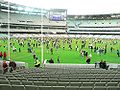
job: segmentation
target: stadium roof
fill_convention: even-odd
[[[43,8],[48,9],[55,8],[66,9],[68,10],[68,14],[71,15],[84,15],[99,14],[109,14],[116,13],[120,13],[120,4],[119,6],[120,0],[5,0],[8,1],[22,5],[35,7],[39,8]]]

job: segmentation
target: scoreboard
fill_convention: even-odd
[[[49,17],[50,21],[66,21],[67,14],[67,10],[63,9],[51,9],[49,12]]]
[[[50,20],[57,21],[64,21],[65,19],[66,18],[62,15],[51,15],[50,18]]]

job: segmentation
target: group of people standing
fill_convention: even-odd
[[[1,50],[0,55],[0,59],[2,60],[6,60],[7,59],[7,55],[5,51],[3,54]]]
[[[101,60],[100,62],[96,62],[95,64],[95,68],[97,68],[97,65],[99,65],[99,69],[100,68],[108,70],[109,66],[110,65],[107,65],[106,61]]]
[[[74,51],[80,53],[80,54],[82,57],[86,57],[86,63],[90,64],[91,58],[92,60],[92,54],[94,59],[94,54],[92,53],[95,53],[97,55],[101,55],[101,56],[107,53],[109,49],[110,51],[111,49],[111,54],[113,50],[114,52],[114,45],[118,43],[116,42],[117,43],[112,43],[113,41],[111,40],[110,42],[109,40],[107,41],[101,39],[97,39],[91,38],[90,39],[84,38],[59,38],[45,37],[42,42],[40,38],[12,38],[11,41],[11,47],[13,47],[13,52],[15,52],[19,50],[19,52],[24,51],[23,48],[23,47],[27,47],[28,54],[29,53],[33,55],[33,57],[35,64],[35,68],[37,65],[38,67],[40,63],[39,62],[37,54],[36,49],[39,49],[41,46],[41,41],[44,45],[43,49],[44,47],[46,51],[46,53],[50,53],[52,58],[55,55],[59,55],[59,49],[65,50],[68,51]],[[0,58],[3,58],[1,59],[6,60],[7,55],[6,52],[0,52]],[[117,54],[116,56],[120,57],[120,51],[118,50],[117,49]],[[57,59],[58,63],[60,63],[60,59],[59,58]],[[19,47],[15,47],[16,44]],[[110,43],[108,43],[109,41]]]

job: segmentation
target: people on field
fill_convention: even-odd
[[[19,47],[18,51],[21,52],[21,48]]]
[[[51,55],[53,55],[53,48],[50,49]]]
[[[91,58],[89,57],[86,58],[86,63],[89,64],[90,64]]]
[[[58,55],[57,62],[60,63],[60,59]]]
[[[43,59],[43,64],[45,64],[49,61],[46,59],[44,61]]]
[[[51,58],[49,61],[49,63],[54,63],[54,60]]]
[[[17,52],[17,50],[13,45],[12,51],[13,49],[13,52]]]
[[[83,58],[92,56],[93,59],[96,55],[97,56],[96,54],[100,55],[100,53],[102,57],[104,55],[106,58],[109,52],[111,53],[109,54],[114,54],[117,56],[115,57],[120,57],[120,52],[119,47],[117,51],[116,47],[116,46],[113,45],[113,41],[109,42],[111,43],[106,43],[106,41],[104,40],[99,39],[97,40],[98,39],[93,40],[95,39],[90,40],[92,39],[88,39],[78,38],[80,39],[72,38],[49,38],[45,37],[43,41],[45,47],[44,47],[48,55],[51,54],[51,56],[57,55],[59,54],[59,50],[61,54],[66,54],[63,52],[67,52],[65,51],[69,50],[68,52],[70,53],[75,52],[76,54],[78,53],[82,54],[79,56],[77,56],[81,58],[82,55]],[[39,46],[40,48],[41,39],[39,38],[18,38],[18,40],[14,39],[11,40],[11,43],[12,47],[10,48],[14,47],[15,49],[16,45],[19,45],[17,51],[18,49],[18,52],[21,52],[21,50],[27,51],[28,48],[28,52],[32,52],[32,53],[28,53],[27,56],[28,54],[31,55],[35,60],[35,54],[33,54],[33,50],[38,50]],[[2,55],[0,51],[0,58],[2,58],[6,60],[6,56],[8,55],[4,55],[3,50],[2,53]],[[5,51],[4,49],[8,48],[7,47],[5,44],[4,44],[0,47],[2,48],[5,45],[5,48],[2,49]],[[83,45],[83,49],[80,50],[80,46]],[[55,60],[59,63],[59,59]],[[4,43],[8,43],[6,42],[8,41],[4,40],[5,41]],[[19,46],[22,49],[20,50],[19,50]],[[24,45],[25,47],[23,48],[22,46]],[[76,52],[79,50],[81,52]],[[35,51],[36,53],[37,55],[37,52]],[[109,44],[112,43],[111,45]],[[15,50],[14,48],[13,51]],[[113,51],[115,51],[116,49],[116,52]],[[54,51],[54,55],[53,54]],[[16,52],[15,54],[17,54]],[[90,54],[91,52],[91,56]],[[88,63],[87,61],[86,63]],[[16,44],[17,43],[19,44]],[[64,53],[61,53],[62,52]]]
[[[107,52],[107,45],[105,45],[104,50],[104,54],[108,53]]]
[[[30,47],[28,47],[28,53],[32,53],[32,48]]]
[[[96,45],[94,48],[94,53],[96,53],[97,49]]]
[[[49,51],[49,44],[47,42],[46,48],[47,50],[47,54]]]
[[[107,49],[105,47],[104,52],[105,55],[107,53]]]
[[[36,68],[40,67],[40,62],[36,56],[35,65],[35,67],[38,67]]]
[[[34,50],[32,54],[33,54],[33,58],[35,61],[36,57],[36,52]]]
[[[110,48],[111,52],[113,51],[113,47]]]
[[[76,51],[80,50],[79,49],[78,45],[76,45]]]
[[[84,51],[82,50],[80,50],[80,53],[83,58],[84,56]]]
[[[118,49],[117,52],[117,56],[120,57],[120,53]]]
[[[65,46],[63,45],[62,49],[63,47],[63,50],[65,50]]]

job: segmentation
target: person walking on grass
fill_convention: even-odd
[[[57,62],[60,63],[60,59],[58,55]]]
[[[117,52],[117,56],[120,57],[120,53],[118,49]]]

